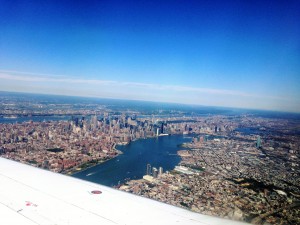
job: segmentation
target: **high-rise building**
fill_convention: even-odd
[[[147,164],[147,175],[151,175],[151,165],[149,164]]]
[[[158,127],[156,131],[156,136],[159,136],[159,133],[160,129]]]
[[[158,172],[157,168],[153,167],[152,170],[152,176],[155,178],[159,177],[158,176]]]
[[[161,131],[160,131],[162,135],[164,132],[164,123],[162,123],[161,126]]]
[[[159,167],[159,175],[160,177],[163,173],[163,168],[161,167]]]
[[[258,136],[256,144],[256,148],[260,148],[261,146],[261,140],[260,136]]]
[[[98,124],[98,120],[96,115],[95,115],[93,116],[92,116],[90,121],[92,129],[95,130],[96,129]]]
[[[75,124],[76,128],[79,124],[79,119],[77,118],[74,119]]]

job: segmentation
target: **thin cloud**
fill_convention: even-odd
[[[199,88],[187,86],[171,85],[166,85],[146,83],[132,82],[127,82],[107,80],[93,79],[86,79],[66,76],[49,74],[42,74],[23,72],[14,71],[0,70],[0,79],[12,80],[16,81],[35,82],[52,82],[72,84],[81,84],[98,85],[102,85],[114,87],[125,87],[154,90],[167,91],[182,92],[201,93],[217,95],[227,95],[245,97],[284,100],[288,100],[285,98],[273,96],[263,96],[231,90],[217,89],[203,88]]]
[[[65,76],[60,76],[56,77],[52,76],[47,76],[43,77],[43,75],[33,74],[35,75],[31,74],[29,77],[27,73],[21,73],[24,75],[9,74],[0,72],[0,78],[2,79],[20,81],[40,82],[58,82],[73,83],[92,84],[114,84],[118,82],[106,80],[87,79],[69,78],[65,78]]]
[[[49,74],[38,73],[24,72],[9,70],[0,70],[0,73],[18,74],[31,75],[41,76],[54,77],[68,77],[65,75]]]

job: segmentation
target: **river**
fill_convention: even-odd
[[[61,116],[56,115],[52,116],[41,116],[23,117],[4,117],[0,117],[0,123],[20,123],[32,121],[35,122],[52,121],[66,121],[71,119],[71,116],[69,115],[63,115]],[[78,116],[73,116],[76,117],[80,117]]]
[[[154,138],[142,139],[132,142],[128,145],[123,146],[119,146],[116,148],[124,153],[115,158],[75,174],[72,176],[104,185],[111,186],[117,185],[120,181],[122,183],[127,179],[141,179],[146,172],[146,168],[148,163],[157,168],[159,167],[163,167],[164,171],[171,170],[180,162],[180,158],[177,154],[178,149],[179,150],[184,148],[178,146],[185,142],[191,142],[191,136],[176,135],[164,136]]]

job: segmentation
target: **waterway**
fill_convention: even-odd
[[[52,121],[62,121],[62,120],[66,121],[71,119],[71,116],[69,115],[65,115],[61,116],[41,116],[23,117],[16,117],[18,118],[11,117],[13,118],[5,117],[0,117],[0,123],[20,123],[32,121],[35,122]]]
[[[115,158],[75,174],[72,176],[82,179],[105,185],[109,186],[113,186],[119,183],[123,183],[128,179],[141,179],[146,172],[147,163],[150,163],[154,168],[163,167],[164,171],[172,170],[180,162],[180,158],[177,154],[177,151],[183,149],[179,145],[185,142],[191,142],[191,136],[177,135],[173,135],[169,136],[163,136],[155,138],[142,139],[132,142],[128,145],[123,146],[119,146],[116,148],[124,153]]]

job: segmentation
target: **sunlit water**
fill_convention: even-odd
[[[73,175],[75,177],[110,186],[116,185],[120,182],[123,183],[127,179],[141,179],[146,172],[146,167],[148,163],[157,168],[161,166],[165,170],[172,170],[180,161],[180,157],[176,154],[178,150],[183,149],[179,145],[185,142],[191,142],[191,137],[180,135],[173,135],[171,136],[164,136],[156,138],[143,139],[135,141],[125,146],[118,146],[118,149],[124,153],[115,158],[104,163],[93,167]]]

